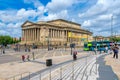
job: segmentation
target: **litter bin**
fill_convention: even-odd
[[[52,59],[47,59],[46,62],[46,66],[52,66]]]

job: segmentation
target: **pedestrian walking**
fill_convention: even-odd
[[[76,60],[77,58],[77,51],[74,51],[73,54],[73,60]]]
[[[29,46],[28,51],[29,53],[31,51]]]
[[[30,61],[30,57],[31,56],[27,55],[27,60]]]
[[[113,49],[112,51],[113,47],[111,44],[110,47],[109,54],[112,54],[113,53]]]
[[[22,55],[22,60],[24,63],[25,59],[25,55]]]
[[[108,48],[109,47],[105,46],[105,52],[108,53]]]
[[[113,57],[113,58],[117,57],[115,58],[118,59],[118,53],[119,47],[117,45],[116,43],[113,49],[114,54]]]
[[[94,48],[95,56],[97,53],[97,48]]]

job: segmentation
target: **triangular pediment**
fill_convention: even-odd
[[[31,25],[35,24],[34,23],[29,21],[27,21],[23,23],[22,26],[23,27]]]

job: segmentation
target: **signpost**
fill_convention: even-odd
[[[72,54],[72,48],[75,48],[75,43],[71,43],[70,45],[71,51],[71,56]]]

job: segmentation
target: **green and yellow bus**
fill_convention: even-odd
[[[98,51],[102,50],[103,52],[105,50],[105,46],[108,46],[106,47],[110,48],[112,42],[108,41],[94,41],[90,42],[84,43],[84,51],[94,51],[94,50],[96,47]]]

